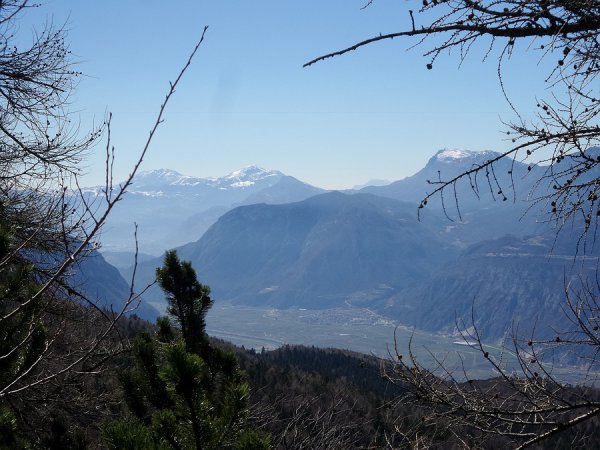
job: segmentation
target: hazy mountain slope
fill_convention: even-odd
[[[241,202],[232,205],[220,206],[216,206],[192,215],[174,230],[169,232],[182,236],[190,236],[195,238],[188,240],[190,241],[199,239],[208,229],[212,225],[217,221],[219,217],[237,206],[254,204],[258,203],[277,204],[281,204],[301,201],[310,197],[324,192],[324,190],[304,183],[291,176],[283,176],[273,185],[265,188],[257,192],[251,194]]]
[[[135,252],[127,252],[105,251],[101,251],[101,253],[106,262],[110,264],[118,269],[125,269],[133,265],[135,258]],[[154,256],[139,252],[137,255],[138,262],[148,261],[156,258]]]
[[[268,205],[262,204],[239,207],[222,216],[198,241],[179,248],[180,258],[191,260],[197,269],[201,280],[212,287],[215,298],[248,304],[261,304],[282,307],[297,306],[311,308],[323,308],[347,304],[368,304],[377,298],[387,297],[417,280],[427,277],[433,269],[451,258],[456,252],[455,248],[444,243],[428,225],[417,223],[413,205],[369,195],[350,195],[334,192],[313,197],[304,201],[285,205]],[[139,265],[140,281],[149,281],[160,260]]]
[[[259,203],[276,204],[280,204],[296,202],[304,200],[308,198],[325,192],[326,191],[303,182],[291,176],[286,176],[281,177],[275,184],[250,195],[240,203],[246,205]]]
[[[128,299],[130,292],[130,286],[115,267],[106,262],[102,255],[98,252],[94,252],[77,263],[72,269],[71,282],[99,307],[120,311],[124,302]],[[158,311],[150,305],[142,301],[132,312],[142,318],[153,322],[158,315]]]
[[[390,180],[378,179],[371,179],[366,182],[361,184],[355,185],[352,188],[352,190],[358,190],[371,186],[384,186],[388,185],[392,183]]]
[[[390,300],[381,311],[403,322],[412,324],[423,330],[452,332],[455,328],[456,319],[470,327],[472,307],[475,317],[475,321],[485,340],[496,340],[511,332],[514,324],[523,333],[530,334],[534,327],[539,335],[552,335],[554,330],[564,330],[567,324],[563,310],[566,305],[564,291],[565,282],[573,281],[575,288],[580,275],[594,275],[598,261],[595,257],[574,261],[574,241],[566,236],[556,242],[553,234],[522,239],[510,236],[474,245],[458,258],[435,272],[424,281],[404,290]]]
[[[451,188],[445,193],[443,204],[439,196],[433,197],[422,211],[430,210],[441,211],[445,206],[448,216],[453,220],[448,222],[458,243],[466,246],[487,239],[493,239],[506,234],[521,236],[542,232],[548,229],[539,222],[547,218],[542,214],[545,204],[533,204],[527,200],[534,183],[545,169],[533,165],[529,171],[526,164],[509,160],[501,160],[494,164],[494,172],[489,171],[487,179],[485,171],[470,180],[466,178],[456,184],[456,199]],[[360,191],[395,199],[419,203],[427,193],[433,191],[436,186],[428,181],[447,180],[486,161],[496,157],[500,154],[492,151],[480,152],[445,149],[439,151],[432,157],[424,168],[414,175],[384,186],[369,186]],[[471,183],[479,188],[477,194],[471,187]],[[510,186],[514,179],[514,191]],[[457,210],[456,200],[460,210],[460,216]]]
[[[432,156],[424,168],[413,175],[384,186],[367,186],[361,191],[392,198],[419,203],[427,193],[433,191],[437,186],[428,182],[435,182],[441,179],[448,180],[474,167],[499,156],[499,152],[489,151],[478,152],[455,149],[442,149]],[[519,182],[528,172],[526,164],[509,160],[501,160],[494,164],[495,170],[491,177],[494,184],[493,175],[497,178],[501,186],[510,182],[510,176],[507,172],[512,171],[516,184],[516,188],[520,191],[523,185],[531,186],[530,182]],[[457,185],[459,200],[465,207],[479,202],[471,187],[470,181],[467,179]],[[477,177],[477,184],[481,193],[481,200],[486,201],[494,200],[490,196],[488,183],[484,172]],[[496,194],[498,190],[496,186],[492,193],[502,201],[503,195]],[[433,201],[431,207],[442,206]],[[510,192],[506,191],[507,197]]]
[[[422,221],[417,223],[417,205],[368,194],[346,194],[335,192],[312,197],[296,203],[273,205],[260,204],[238,207],[223,215],[201,238],[177,249],[181,257],[192,261],[202,281],[212,287],[215,298],[252,305],[317,308],[354,305],[375,309],[402,322],[431,331],[453,331],[456,317],[469,324],[472,304],[482,330],[488,339],[498,339],[511,329],[513,319],[529,325],[538,321],[546,327],[563,323],[563,275],[571,270],[577,274],[581,268],[572,264],[579,230],[564,230],[555,242],[555,234],[547,223],[536,223],[540,215],[531,214],[519,219],[530,204],[495,201],[489,196],[464,202],[462,221],[450,221],[442,216],[439,205],[422,209]],[[424,169],[413,177],[379,189],[379,193],[410,198],[429,176],[442,169],[456,173],[497,154],[444,150],[435,155]],[[155,268],[163,264],[159,258],[139,265],[139,284],[152,283]],[[518,178],[530,172],[524,164],[508,162],[497,165],[497,173],[510,170]],[[248,197],[273,201],[285,191],[276,184]],[[163,295],[156,289],[150,294],[153,301],[162,302]],[[282,177],[279,182],[297,186],[299,181]],[[583,271],[587,273],[597,261],[591,257]],[[468,186],[457,195],[474,197]],[[189,227],[202,228],[202,224],[191,220]],[[586,249],[586,255],[594,255],[594,249]],[[537,213],[548,206],[540,203]],[[498,238],[509,233],[515,236]],[[305,195],[313,191],[308,186]]]

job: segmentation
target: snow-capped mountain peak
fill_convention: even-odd
[[[284,175],[281,172],[272,170],[268,171],[263,168],[255,165],[251,165],[235,171],[223,177],[223,179],[230,180],[242,180],[251,181],[268,177],[275,176],[280,176]]]
[[[437,160],[441,161],[467,158],[473,155],[474,152],[461,149],[457,149],[445,148],[446,149],[439,150],[435,156]]]
[[[186,175],[171,169],[162,169],[140,172],[134,180],[133,187],[130,191],[138,194],[165,195],[167,191],[173,193],[189,189],[217,189],[221,190],[238,189],[245,189],[258,184],[264,187],[274,184],[286,175],[278,171],[272,170],[267,170],[255,165],[253,165],[234,171],[222,177],[211,177],[203,178]]]
[[[448,164],[459,163],[473,163],[478,161],[482,161],[490,159],[498,155],[498,153],[493,151],[472,151],[463,149],[451,148],[445,148],[440,150],[431,158],[430,163],[436,162]]]

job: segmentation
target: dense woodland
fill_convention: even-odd
[[[446,428],[451,424],[423,422],[428,413],[427,408],[405,398],[409,387],[392,383],[383,375],[390,361],[342,350],[287,345],[275,351],[246,350],[212,338],[209,345],[235,354],[250,388],[247,423],[255,430],[268,434],[272,448],[286,449],[299,448],[328,449],[351,448],[415,448],[425,434],[428,447],[441,449],[464,448],[464,444]],[[102,447],[113,448],[151,448],[138,434],[139,444],[115,446],[105,441],[106,427],[118,420],[132,421],[132,413],[123,399],[126,395],[122,374],[135,365],[135,354],[126,353],[107,364],[104,370],[81,387],[77,399],[57,399],[41,412],[37,403],[25,403],[19,406],[17,420],[12,423],[18,437],[11,441],[3,440],[4,448],[38,448],[77,449]],[[595,448],[600,445],[598,429],[600,422],[596,418],[535,448]],[[134,341],[138,335],[155,335],[160,332],[157,326],[134,317],[121,320],[119,326],[121,334]],[[499,448],[508,445],[509,441],[494,436],[482,445],[476,430],[465,430],[465,436],[473,432],[473,439],[468,443],[474,448]],[[574,395],[584,388],[572,387]],[[3,429],[6,434],[8,423],[4,422]],[[93,399],[93,409],[86,403]]]

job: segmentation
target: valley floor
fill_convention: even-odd
[[[215,303],[207,317],[207,331],[209,335],[232,342],[236,345],[255,350],[274,350],[286,344],[345,349],[384,358],[393,357],[396,351],[402,355],[408,355],[410,345],[418,360],[433,369],[440,362],[453,370],[457,378],[464,378],[463,366],[470,378],[481,379],[490,378],[497,375],[476,346],[457,335],[432,334],[409,327],[381,316],[368,309],[354,308],[341,308],[322,310],[261,308],[236,305],[225,303]],[[484,349],[498,359],[502,358],[506,366],[518,372],[516,356],[510,350],[498,345],[486,344]],[[554,371],[560,379],[570,383],[576,383],[589,373],[583,374],[575,369],[567,367],[554,367]]]

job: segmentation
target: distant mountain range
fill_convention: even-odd
[[[199,239],[223,214],[238,206],[262,203],[281,204],[300,201],[326,191],[275,170],[266,170],[256,166],[250,166],[221,177],[202,178],[184,175],[172,170],[163,169],[139,173],[122,202],[113,210],[103,230],[103,252],[132,252],[135,246],[133,237],[134,223],[138,225],[139,248],[145,253],[157,255],[168,249]],[[465,245],[487,238],[493,238],[505,233],[524,235],[540,231],[534,220],[519,221],[532,205],[524,201],[540,171],[535,165],[530,169],[523,163],[502,160],[495,165],[495,173],[481,174],[476,178],[461,180],[457,185],[456,200],[452,192],[446,192],[444,202],[430,201],[427,209],[439,210],[445,205],[446,213],[455,221],[447,225],[460,229],[469,223],[468,232],[456,236]],[[411,203],[418,203],[436,187],[435,180],[448,179],[500,154],[493,152],[477,152],[444,149],[437,152],[423,169],[414,175],[392,183],[375,180],[363,188],[346,191],[372,194]],[[86,189],[86,195],[92,197],[104,195],[101,187]],[[538,217],[536,211],[528,217]],[[500,207],[504,213],[497,214]]]
[[[351,189],[354,190],[358,190],[371,186],[385,186],[391,184],[391,181],[387,180],[379,179],[371,179],[365,183],[357,185],[356,185]]]
[[[250,166],[219,178],[202,178],[187,176],[171,170],[162,169],[140,173],[122,201],[112,212],[103,230],[102,240],[104,250],[112,252],[132,252],[134,248],[134,222],[139,226],[137,234],[140,248],[145,253],[160,254],[167,249],[196,240],[225,212],[239,205],[262,202],[271,203],[285,203],[304,199],[324,191],[277,171],[269,171],[256,166]],[[87,188],[84,193],[89,197],[103,196],[103,187]]]
[[[442,203],[438,197],[421,210],[421,221],[417,220],[418,205],[426,194],[436,188],[436,181],[449,179],[500,155],[496,153],[444,149],[436,153],[419,173],[384,186],[367,186],[358,191],[326,192],[274,171],[251,167],[220,178],[201,179],[184,176],[168,170],[145,173],[130,191],[125,214],[113,219],[113,227],[128,217],[151,231],[155,245],[187,241],[177,248],[181,258],[191,260],[202,282],[210,285],[215,299],[241,304],[283,308],[315,308],[354,307],[369,308],[402,323],[435,332],[453,333],[457,322],[469,326],[473,313],[482,334],[490,341],[504,339],[518,323],[535,327],[550,336],[564,321],[564,282],[576,274],[589,273],[598,261],[593,247],[583,260],[574,259],[576,244],[569,232],[556,235],[547,219],[547,205],[525,201],[545,168],[506,160],[499,161],[492,171],[458,181],[455,192],[447,192]],[[162,258],[145,259],[137,264],[138,285],[152,284],[155,268],[162,264]],[[155,286],[145,297],[159,309],[164,308],[163,296]],[[128,277],[132,271],[122,270]]]

